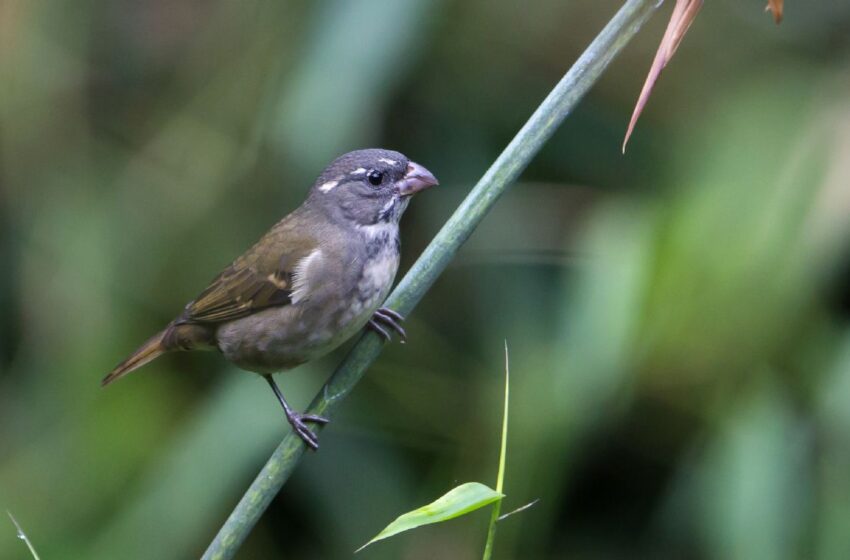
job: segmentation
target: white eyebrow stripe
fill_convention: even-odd
[[[350,173],[352,175],[357,175],[361,174],[366,173],[366,169],[362,167],[359,168],[355,170]]]
[[[333,180],[325,183],[319,186],[319,190],[326,193],[328,192],[337,186],[338,186],[339,182],[340,181]]]
[[[382,162],[386,163],[389,165],[396,165],[398,162],[394,160],[386,158],[380,158],[379,161]]]

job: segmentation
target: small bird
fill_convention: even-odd
[[[392,330],[405,340],[402,315],[381,306],[389,292],[398,268],[400,255],[399,221],[414,194],[439,183],[431,172],[400,153],[380,148],[349,152],[335,159],[319,176],[302,205],[278,222],[250,249],[219,274],[199,296],[186,305],[182,313],[117,366],[102,381],[103,387],[169,351],[217,350],[238,367],[261,374],[272,388],[294,430],[311,449],[318,449],[317,437],[306,423],[327,423],[326,417],[299,413],[290,407],[272,376],[330,352],[368,325],[388,341]]]

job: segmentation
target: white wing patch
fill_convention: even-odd
[[[322,258],[322,250],[316,249],[297,263],[293,272],[292,290],[291,297],[292,304],[296,304],[308,298],[315,285],[311,280],[311,276],[315,281],[315,275],[318,271],[319,266]]]
[[[319,186],[319,190],[326,193],[328,192],[337,186],[338,186],[339,182],[340,181],[333,180],[325,183]]]

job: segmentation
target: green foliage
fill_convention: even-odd
[[[483,484],[475,482],[465,483],[454,488],[433,502],[400,516],[386,527],[376,536],[360,548],[358,552],[373,543],[405,531],[426,525],[449,520],[471,512],[493,503],[483,559],[487,560],[491,558],[496,526],[499,516],[501,501],[504,496],[503,492],[505,468],[507,452],[507,437],[509,418],[509,388],[510,384],[508,347],[505,342],[505,378],[504,405],[496,491]]]
[[[505,495],[478,482],[468,482],[460,485],[447,492],[436,500],[426,505],[401,515],[392,522],[377,535],[359,549],[358,552],[373,543],[411,529],[456,518],[501,500]]]

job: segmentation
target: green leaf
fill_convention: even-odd
[[[425,525],[446,521],[473,511],[503,498],[502,494],[480,483],[474,482],[469,482],[456,487],[431,503],[399,516],[376,536],[355,552],[358,552],[373,543],[405,531]]]

